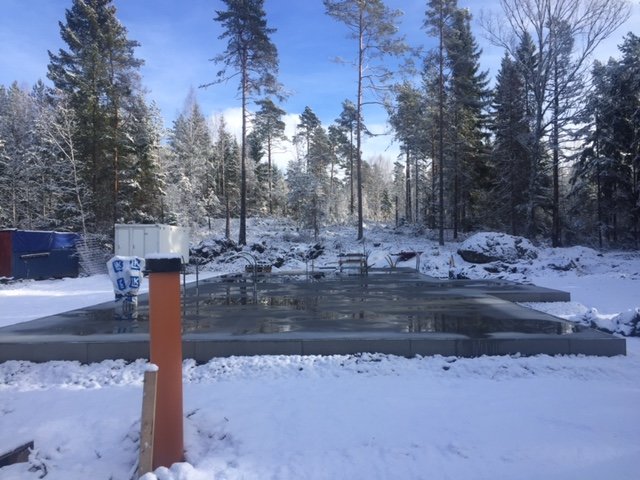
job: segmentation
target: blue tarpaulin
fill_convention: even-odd
[[[0,276],[19,278],[32,278],[37,279],[55,277],[78,276],[78,261],[75,245],[80,236],[74,233],[46,231],[12,230],[0,231],[1,240],[0,245]]]

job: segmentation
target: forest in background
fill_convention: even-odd
[[[49,54],[48,85],[41,81],[26,89],[16,83],[0,87],[0,224],[2,228],[51,229],[111,235],[114,223],[165,223],[207,228],[213,218],[241,217],[239,243],[245,243],[242,218],[264,215],[287,216],[318,233],[327,224],[353,224],[359,239],[366,220],[416,224],[438,231],[441,241],[475,229],[492,229],[551,243],[556,246],[580,243],[606,248],[638,248],[640,243],[640,37],[628,32],[619,48],[619,55],[604,62],[591,59],[594,48],[625,21],[629,9],[625,0],[500,0],[504,18],[483,20],[488,37],[505,52],[493,86],[480,63],[482,54],[471,30],[471,12],[458,7],[456,0],[426,1],[424,33],[436,40],[436,48],[424,52],[406,44],[397,28],[400,12],[388,9],[381,0],[323,0],[327,14],[345,26],[345,41],[353,41],[358,54],[353,75],[354,97],[343,101],[340,114],[331,125],[324,125],[309,105],[301,113],[294,138],[285,138],[281,86],[277,80],[278,58],[261,0],[223,0],[215,20],[223,26],[216,81],[237,80],[244,121],[240,139],[231,134],[223,117],[208,119],[191,91],[171,128],[165,131],[161,113],[146,97],[139,70],[144,61],[134,55],[139,43],[129,38],[111,0],[74,0],[59,27],[67,48]],[[361,107],[372,102],[383,104],[402,154],[391,167],[380,157],[362,159],[362,136],[369,134]],[[271,156],[286,141],[296,146],[286,172],[275,167]],[[410,66],[389,70],[406,58]]]

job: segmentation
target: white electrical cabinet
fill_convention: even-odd
[[[158,224],[115,224],[115,255],[144,257],[149,254],[162,253],[166,253],[179,254],[182,258],[183,263],[189,262],[189,229],[184,227],[180,227]]]

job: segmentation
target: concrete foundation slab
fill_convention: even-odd
[[[280,274],[255,276],[235,275],[209,280],[187,287],[182,298],[183,356],[204,362],[211,358],[238,355],[319,355],[375,352],[405,356],[423,355],[466,356],[521,354],[560,354],[617,355],[626,353],[626,340],[579,326],[511,302],[565,301],[570,299],[568,293],[505,281],[471,280],[442,281],[407,270],[372,271],[368,275]],[[132,317],[124,317],[114,303],[103,304],[0,329],[0,360],[27,360],[39,362],[51,360],[76,360],[86,363],[112,358],[135,359],[149,356],[148,336],[149,326],[147,297],[141,295],[137,312]]]

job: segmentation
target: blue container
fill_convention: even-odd
[[[77,234],[47,231],[5,230],[0,232],[0,276],[18,279],[38,279],[72,277],[77,277],[79,272],[79,261],[76,249]]]

